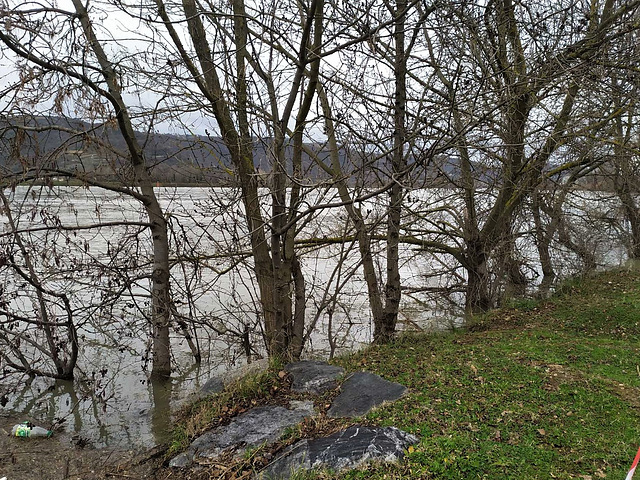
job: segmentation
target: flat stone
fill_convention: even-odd
[[[291,374],[293,378],[292,390],[296,392],[320,394],[337,387],[337,381],[344,373],[344,369],[340,367],[329,365],[328,363],[319,361],[307,361],[309,360],[290,363],[285,367],[285,371]]]
[[[193,461],[193,453],[188,450],[173,458],[170,462],[170,467],[180,468],[190,466]]]
[[[403,458],[405,451],[409,446],[418,442],[418,438],[394,427],[375,427],[353,426],[327,437],[310,440],[301,440],[284,451],[282,455],[264,469],[258,478],[275,480],[288,479],[296,470],[326,469],[332,471],[355,468],[367,462],[396,462]]]
[[[330,417],[355,417],[365,415],[373,408],[387,401],[394,401],[400,398],[406,392],[406,387],[400,384],[385,380],[377,375],[367,372],[358,372],[350,376],[341,386],[341,393],[334,401],[326,414]]]
[[[266,406],[254,408],[236,417],[227,425],[210,430],[193,441],[186,451],[172,459],[169,464],[172,467],[185,467],[201,458],[214,459],[225,453],[230,452],[237,458],[242,457],[248,448],[257,447],[265,443],[272,443],[279,439],[286,429],[294,426],[306,418],[314,414],[313,401],[299,402],[294,410],[278,406]]]

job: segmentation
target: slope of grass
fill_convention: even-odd
[[[445,479],[624,478],[640,443],[640,274],[620,271],[603,274],[565,285],[550,301],[520,309],[503,309],[486,316],[470,331],[425,336],[407,335],[390,345],[371,348],[337,361],[350,371],[367,370],[410,387],[409,394],[399,401],[372,412],[364,420],[375,424],[396,426],[419,436],[422,440],[408,454],[404,463],[396,466],[381,465],[343,474],[334,478],[424,478]]]
[[[616,271],[566,283],[550,300],[538,303],[527,300],[475,320],[469,329],[429,335],[405,335],[389,345],[371,347],[335,361],[349,372],[366,370],[408,386],[408,394],[398,401],[384,406],[355,421],[384,426],[395,426],[417,435],[421,442],[408,450],[405,460],[397,465],[370,465],[361,469],[334,475],[328,472],[296,473],[294,479],[382,479],[405,478],[440,479],[624,479],[640,443],[640,272]],[[257,404],[285,404],[296,395],[288,390],[287,380],[276,365],[266,372],[244,379],[220,394],[200,400],[183,412],[175,430],[170,454],[183,450],[194,436]],[[320,436],[344,427],[349,420],[332,421],[321,415],[292,430],[281,444],[261,450],[237,464],[191,472],[187,478],[247,478],[265,465],[278,451],[302,437]],[[330,395],[315,402],[324,410],[331,401]],[[165,470],[166,478],[173,478],[174,472]]]

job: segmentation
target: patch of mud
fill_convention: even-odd
[[[28,419],[9,416],[0,416],[0,478],[5,477],[9,480],[88,480],[109,478],[107,472],[113,464],[122,462],[134,457],[134,452],[128,452],[99,449],[94,449],[80,438],[64,432],[57,432],[50,438],[20,438],[9,436],[12,426]]]
[[[600,377],[597,377],[606,384],[609,391],[617,396],[635,409],[640,409],[640,389],[618,382],[614,380]]]
[[[579,372],[560,364],[548,364],[544,365],[541,365],[537,368],[542,368],[546,375],[544,389],[550,391],[559,391],[560,385],[567,384],[572,384],[586,381],[585,380],[584,376]]]

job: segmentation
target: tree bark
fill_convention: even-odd
[[[407,5],[407,0],[398,0],[395,7],[394,38],[394,74],[395,79],[394,100],[394,121],[393,150],[391,164],[391,179],[393,183],[389,195],[389,204],[387,210],[387,240],[385,301],[383,315],[379,322],[375,322],[374,337],[374,342],[379,343],[388,342],[395,333],[401,297],[401,282],[399,268],[399,241],[404,189],[400,181],[401,174],[406,168],[405,154],[404,150],[406,139],[406,128],[405,123],[407,95],[406,89],[407,65],[405,46],[405,24]]]
[[[168,234],[166,220],[153,189],[153,183],[148,171],[142,150],[136,138],[127,107],[121,95],[121,87],[113,66],[96,36],[86,8],[80,0],[72,0],[87,40],[101,67],[101,73],[108,87],[108,99],[113,106],[120,131],[127,145],[134,173],[134,184],[140,188],[142,202],[151,225],[151,234],[153,246],[153,268],[151,276],[151,314],[153,354],[152,375],[167,376],[171,374],[171,364],[169,330],[171,316]]]

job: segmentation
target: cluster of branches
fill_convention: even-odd
[[[635,115],[639,57],[637,47],[640,0],[548,0],[531,5],[515,1],[368,0],[343,2],[330,0],[258,1],[72,0],[63,6],[55,2],[0,3],[2,53],[12,68],[2,93],[3,189],[30,182],[50,186],[53,178],[66,178],[137,201],[144,216],[108,241],[116,247],[91,260],[94,269],[117,278],[95,286],[105,292],[102,304],[116,305],[123,297],[148,299],[137,310],[151,327],[150,345],[155,375],[171,373],[170,331],[173,325],[186,337],[196,358],[200,357],[196,325],[236,336],[247,355],[265,353],[286,360],[298,358],[324,314],[331,322],[352,279],[361,277],[377,343],[390,340],[397,328],[403,290],[461,297],[467,314],[488,310],[507,295],[522,293],[529,282],[527,239],[535,246],[545,279],[554,278],[559,267],[555,246],[574,253],[585,270],[598,266],[593,248],[584,241],[588,217],[576,224],[566,203],[596,180],[596,189],[607,192],[611,211],[593,218],[627,243],[630,257],[640,255],[640,217],[637,206],[637,156],[639,140]],[[2,269],[11,269],[29,285],[29,306],[4,287],[0,317],[0,340],[12,348],[0,350],[3,365],[30,373],[47,373],[22,353],[20,344],[28,341],[55,365],[52,376],[71,377],[78,354],[78,328],[95,305],[80,302],[78,291],[56,292],[41,262],[36,266],[34,250],[52,248],[58,240],[30,232],[39,225],[31,217],[25,230],[12,212],[16,205],[3,196],[7,226],[3,234]],[[214,192],[208,205],[184,207],[180,216],[159,199],[152,168],[161,160],[147,149],[159,125],[182,133],[198,149],[208,142],[190,131],[203,128],[212,144],[224,144],[222,165],[234,194]],[[252,302],[253,315],[212,315],[197,308],[197,298],[214,295],[224,276]],[[104,232],[112,226],[99,219],[93,225],[50,222],[42,228],[64,238],[65,229]],[[86,151],[99,152],[100,167],[111,171],[111,182],[100,181],[85,168]],[[318,275],[312,259],[323,255],[334,260],[329,275]],[[44,131],[62,139],[52,152],[37,148]],[[410,264],[419,269],[420,282],[403,276]],[[118,132],[125,146],[116,148],[105,131]],[[206,269],[215,279],[194,284]],[[60,159],[77,155],[74,168]],[[311,177],[310,168],[324,173]]]

